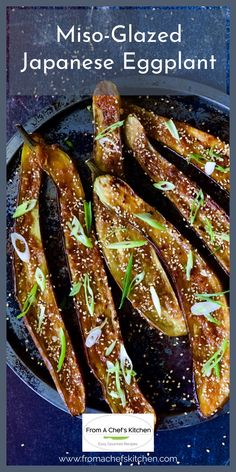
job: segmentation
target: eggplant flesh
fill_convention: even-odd
[[[176,288],[179,301],[185,316],[192,348],[193,357],[194,379],[198,406],[202,415],[207,417],[213,415],[228,400],[229,394],[229,311],[226,298],[222,292],[223,288],[219,280],[208,265],[193,248],[187,240],[158,212],[152,207],[146,203],[122,180],[113,176],[106,175],[97,177],[94,184],[94,190],[102,203],[140,231],[155,245],[156,250]],[[199,316],[192,314],[191,309],[198,300],[197,294],[215,294],[214,301],[220,303],[218,309],[213,313],[218,324],[212,323],[203,315]],[[220,348],[224,341],[228,344],[220,363],[220,377],[214,369],[208,377],[202,371],[203,366]],[[145,222],[140,220],[135,214],[149,213],[154,221],[166,227],[165,232],[155,229]],[[188,256],[191,250],[193,258],[193,266],[189,277],[187,277],[186,268]],[[223,294],[217,297],[217,293]]]
[[[18,204],[34,199],[36,203],[33,209],[19,217],[15,220],[14,231],[24,237],[30,251],[30,258],[28,263],[21,260],[15,252],[14,257],[15,292],[21,309],[23,308],[26,299],[35,283],[35,270],[40,268],[45,278],[46,285],[43,291],[38,287],[35,301],[30,307],[29,311],[23,318],[24,322],[50,373],[57,389],[72,415],[81,414],[85,408],[85,394],[83,382],[79,366],[59,309],[56,303],[49,275],[42,242],[39,223],[39,196],[41,180],[41,169],[39,163],[45,160],[44,149],[38,144],[33,151],[24,143],[21,158],[21,175],[18,199]],[[62,348],[61,331],[62,329],[65,337],[66,351],[62,366],[59,370],[59,361]]]
[[[138,231],[128,224],[113,212],[103,205],[95,195],[94,199],[96,226],[98,237],[109,269],[114,279],[122,290],[127,266],[131,255],[133,259],[131,279],[137,278],[139,274],[143,274],[143,280],[135,285],[131,291],[128,297],[133,306],[153,327],[157,328],[165,334],[169,336],[179,336],[186,335],[186,329],[185,320],[173,289],[159,260],[151,244],[146,241],[146,244],[141,247],[130,249],[111,249],[106,246],[109,244],[125,241],[138,241],[143,240],[143,235]],[[154,288],[157,294],[160,305],[156,309],[151,296],[150,287]]]
[[[134,156],[144,170],[154,182],[165,182],[173,184],[175,188],[165,191],[166,197],[171,201],[208,247],[211,252],[225,271],[229,274],[230,266],[229,229],[229,220],[226,214],[213,200],[209,195],[202,193],[204,200],[195,215],[195,200],[200,191],[199,187],[179,170],[174,164],[170,163],[159,153],[154,149],[148,140],[144,129],[139,120],[133,115],[129,115],[125,124],[125,135],[128,146],[133,152]],[[196,216],[191,224],[191,215]]]
[[[104,397],[111,409],[115,413],[156,413],[140,391],[132,369],[132,364],[125,350],[115,308],[98,245],[92,229],[89,236],[92,247],[87,247],[73,236],[68,224],[75,216],[86,232],[84,206],[85,196],[79,176],[69,156],[57,147],[53,146],[47,146],[47,159],[44,165],[44,169],[49,175],[57,186],[59,197],[61,223],[64,234],[66,253],[73,285],[81,282],[80,292],[76,294],[74,298],[89,365],[95,375],[100,382],[103,390]],[[95,336],[95,342],[90,340]],[[85,279],[87,284],[85,289]],[[122,361],[124,363],[122,371]]]
[[[125,114],[135,114],[140,121],[148,135],[176,152],[185,159],[205,173],[205,165],[207,161],[212,161],[216,163],[215,169],[210,176],[224,191],[229,192],[230,186],[230,180],[229,167],[230,163],[229,150],[229,145],[223,142],[217,137],[215,137],[203,131],[193,127],[184,122],[172,120],[178,132],[179,138],[177,140],[169,130],[166,124],[169,120],[169,118],[164,117],[142,108],[134,104],[124,103]]]
[[[95,134],[96,138],[101,135],[100,139],[95,139],[93,152],[95,163],[100,170],[105,173],[109,172],[115,175],[123,176],[123,161],[121,139],[120,130],[120,126],[114,129],[111,128],[107,130],[107,128],[111,127],[116,123],[120,121],[120,109],[121,103],[119,94],[117,88],[112,82],[106,81],[102,81],[96,86],[93,97],[93,111]]]

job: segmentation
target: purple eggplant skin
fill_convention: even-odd
[[[21,174],[18,199],[18,205],[33,199],[37,202],[32,210],[15,219],[14,231],[24,237],[28,245],[30,256],[29,262],[24,262],[14,253],[13,263],[15,283],[15,291],[21,310],[28,295],[35,283],[35,270],[40,268],[45,277],[45,288],[42,292],[38,287],[35,301],[31,306],[28,312],[20,322],[24,322],[45,364],[51,375],[57,389],[72,415],[78,415],[84,412],[85,406],[85,391],[81,372],[71,342],[55,299],[50,279],[42,242],[39,221],[39,196],[42,172],[41,165],[45,158],[44,148],[38,143],[33,150],[24,143],[21,158]],[[65,356],[60,369],[59,361],[62,344],[59,336],[64,333],[66,348]],[[44,316],[39,320],[40,311],[44,310]]]
[[[229,397],[229,309],[224,294],[216,296],[223,291],[222,285],[210,267],[190,244],[162,215],[144,201],[122,180],[110,175],[98,176],[94,184],[94,190],[103,204],[120,216],[127,222],[142,232],[155,246],[158,254],[175,284],[179,300],[185,315],[191,343],[193,356],[194,378],[200,413],[206,417],[213,415],[225,404]],[[210,321],[204,316],[193,315],[191,308],[198,301],[197,294],[216,294],[213,300],[219,303],[219,307],[214,313],[214,317],[217,324]],[[205,364],[220,348],[224,341],[228,344],[220,364],[220,376],[213,370],[208,377],[202,371]],[[141,213],[148,213],[152,219],[166,228],[165,232],[159,230],[140,220],[136,215]],[[191,250],[193,258],[193,267],[188,278],[186,268],[188,256]]]
[[[193,165],[206,175],[205,170],[205,161],[204,157],[207,155],[207,159],[215,161],[217,164],[213,173],[208,177],[210,181],[215,181],[228,195],[230,188],[230,175],[229,171],[230,161],[230,152],[229,145],[223,142],[218,138],[191,126],[186,123],[173,120],[171,120],[177,131],[179,139],[175,138],[166,125],[170,118],[168,118],[158,115],[151,111],[149,111],[134,104],[123,101],[122,105],[124,112],[124,117],[130,114],[134,114],[139,120],[143,126],[148,136],[160,142],[180,155],[183,159],[188,161],[189,165]],[[192,158],[195,155],[197,159]],[[213,157],[208,157],[213,155]]]
[[[114,413],[152,413],[155,419],[155,413],[152,407],[145,398],[139,389],[135,376],[131,376],[130,383],[126,382],[119,366],[119,382],[113,373],[109,374],[108,369],[108,363],[115,365],[120,362],[120,355],[123,343],[117,316],[99,248],[93,230],[87,235],[86,246],[72,234],[70,225],[75,217],[81,224],[85,235],[86,229],[84,205],[85,199],[83,187],[78,173],[69,156],[55,145],[48,146],[46,148],[46,159],[41,165],[57,186],[60,210],[60,220],[64,235],[65,249],[72,282],[72,287],[79,282],[81,283],[80,290],[74,296],[75,303],[87,358],[91,369],[101,385],[106,402]],[[91,336],[91,330],[100,329],[100,335],[94,344],[87,346],[88,340]],[[114,346],[110,353],[106,352],[114,342]],[[85,287],[85,280],[89,281],[89,289]]]
[[[230,266],[229,229],[229,219],[225,212],[217,205],[209,195],[202,193],[204,199],[196,214],[193,222],[191,224],[191,210],[194,204],[194,200],[201,190],[195,183],[185,175],[173,164],[169,162],[159,153],[154,149],[148,140],[144,128],[135,115],[129,115],[126,120],[125,125],[125,133],[126,141],[134,156],[144,170],[154,182],[167,182],[174,187],[165,192],[166,197],[170,200],[184,218],[192,227],[195,232],[202,240],[226,273],[229,274]]]

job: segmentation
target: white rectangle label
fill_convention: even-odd
[[[85,452],[107,451],[120,452],[120,451],[127,452],[133,451],[154,452],[154,414],[82,414],[82,426],[83,430],[82,439],[82,451]]]

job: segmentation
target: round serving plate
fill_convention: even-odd
[[[180,428],[194,425],[210,420],[200,417],[194,401],[192,380],[191,357],[188,337],[171,338],[162,335],[156,330],[150,327],[131,307],[128,301],[119,314],[119,321],[127,350],[133,361],[141,389],[147,398],[153,405],[159,415],[159,430]],[[12,215],[15,209],[19,179],[21,137],[16,133],[10,140],[7,146],[7,219],[8,241],[7,282],[7,362],[10,368],[31,388],[43,398],[61,410],[68,411],[56,390],[49,374],[22,321],[15,319],[19,309],[14,294],[14,281],[9,236],[13,226]],[[149,84],[149,96],[146,96],[147,90],[139,91],[139,96],[133,96],[133,101],[160,114],[191,123],[198,128],[206,130],[228,142],[229,136],[229,108],[228,96],[211,88],[183,80],[171,82],[165,80]],[[56,201],[56,190],[51,181],[46,176],[43,180],[40,202],[41,207],[40,220],[45,249],[58,303],[63,308],[64,318],[84,373],[87,396],[87,405],[86,412],[109,412],[108,408],[102,397],[100,386],[91,373],[82,353],[81,341],[76,314],[73,307],[68,300],[68,277],[62,247]],[[85,162],[92,155],[93,131],[92,116],[88,105],[91,105],[91,98],[70,98],[60,97],[53,105],[49,105],[26,123],[25,128],[30,132],[39,131],[48,143],[58,143],[72,158],[80,174],[85,190],[87,199],[91,199],[91,183],[90,174]],[[128,160],[127,169],[127,180],[142,197],[157,207],[157,203],[149,183],[138,167]],[[115,304],[119,305],[120,293],[108,274],[113,293]],[[158,201],[158,209],[168,214],[167,203]],[[118,82],[119,90],[125,95],[131,94],[131,90],[126,89]],[[229,407],[227,403],[217,415],[228,412]],[[219,277],[223,276],[219,268]]]

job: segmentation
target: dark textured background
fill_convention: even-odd
[[[81,456],[81,421],[57,409],[34,393],[12,372],[8,369],[7,381],[8,391],[7,419],[8,447],[7,456],[9,465],[60,465],[59,456]],[[225,414],[215,419],[196,426],[174,431],[162,431],[156,434],[155,441],[155,456],[176,456],[181,465],[225,465],[229,463],[229,415]],[[17,122],[25,123],[27,119],[35,114],[43,107],[53,101],[52,97],[10,97],[7,102],[7,121],[8,139],[15,132],[13,124]],[[226,74],[227,90],[229,86],[228,81],[228,69]],[[95,455],[87,452],[86,457]],[[118,456],[121,454],[112,454]]]

